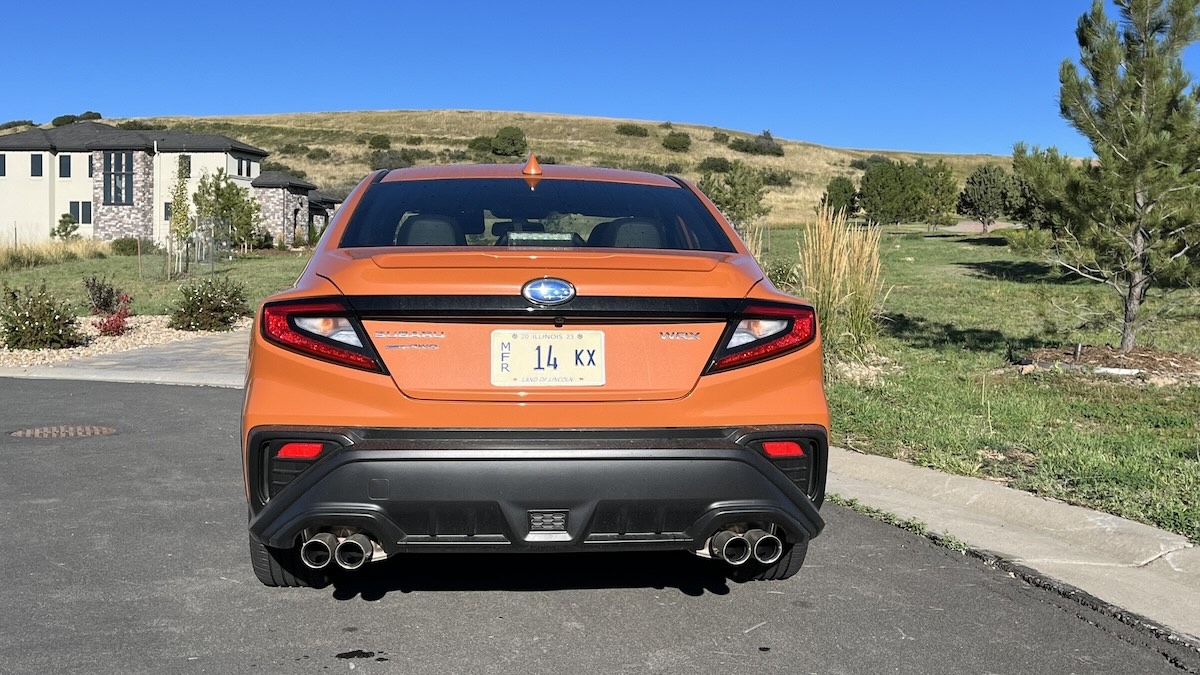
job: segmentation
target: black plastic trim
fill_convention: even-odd
[[[434,317],[440,320],[501,316],[528,317],[577,317],[632,319],[682,319],[687,318],[729,320],[745,302],[742,298],[697,298],[602,296],[578,296],[564,304],[551,307],[535,306],[518,294],[508,295],[403,295],[347,296],[346,300],[357,314],[365,319],[380,318],[421,318]]]
[[[274,547],[289,548],[303,529],[340,526],[360,527],[377,537],[389,555],[407,550],[594,550],[598,548],[633,550],[696,550],[718,528],[733,522],[768,522],[778,524],[785,539],[796,544],[817,536],[824,525],[817,511],[823,493],[828,434],[820,425],[775,425],[739,428],[520,430],[335,429],[298,427],[259,427],[250,432],[251,536]],[[262,451],[281,439],[333,439],[340,447],[328,452],[268,501],[264,496]],[[757,444],[766,438],[807,439],[818,449],[812,466],[823,492],[810,497],[759,451]],[[564,493],[578,499],[570,519],[574,532],[543,539],[521,531],[515,513],[527,518],[525,508],[565,508],[556,502]],[[478,535],[435,529],[405,531],[400,522],[424,512],[436,523],[440,509],[470,509],[478,508],[491,519]],[[616,533],[599,525],[600,519],[612,517],[613,504],[628,502],[634,511],[644,502],[671,513],[673,527]],[[364,497],[365,482],[387,477],[397,485],[379,501]],[[459,487],[448,500],[439,480]]]

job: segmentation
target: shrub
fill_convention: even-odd
[[[391,142],[389,137],[384,134],[374,134],[369,137],[368,142],[368,148],[375,149],[385,150],[391,148]]]
[[[369,162],[372,170],[406,168],[413,165],[413,161],[402,152],[397,150],[380,150],[372,154]]]
[[[477,136],[468,142],[468,149],[473,151],[490,153],[492,149],[492,137],[488,136]]]
[[[247,313],[246,292],[243,286],[225,277],[207,277],[198,281],[185,284],[180,287],[181,301],[172,311],[168,325],[174,329],[194,331],[218,331],[229,330],[237,319]]]
[[[278,152],[282,155],[300,155],[308,152],[310,149],[309,147],[301,144],[289,143],[281,147]]]
[[[79,227],[74,217],[70,213],[65,213],[60,216],[57,226],[51,228],[50,233],[51,238],[56,238],[62,241],[70,240],[78,237],[77,232]]]
[[[129,120],[115,124],[118,128],[126,130],[163,130],[168,128],[165,124],[152,123],[135,120]]]
[[[784,156],[784,148],[777,142],[773,138],[769,131],[765,130],[755,138],[735,138],[728,144],[731,149],[749,154],[776,156]]]
[[[762,265],[763,271],[775,287],[782,290],[788,290],[793,286],[795,279],[795,266],[794,261],[776,258],[765,261]]]
[[[97,120],[102,119],[102,115],[98,112],[92,111],[86,111],[77,117],[80,120]]]
[[[848,165],[852,168],[865,171],[875,164],[887,163],[891,163],[891,159],[885,156],[877,154],[873,154],[865,158],[857,158],[851,161]]]
[[[52,119],[51,124],[54,127],[59,127],[71,124],[81,119],[76,115],[61,115]]]
[[[643,126],[627,123],[623,123],[616,126],[616,133],[620,135],[635,137],[649,137],[649,130]]]
[[[114,240],[110,243],[112,254],[120,256],[133,256],[138,254],[138,247],[139,239],[135,237],[123,237]],[[153,240],[149,238],[141,238],[141,253],[145,255],[157,253],[157,247]]]
[[[32,120],[13,120],[11,121],[0,124],[0,131],[15,128],[26,126],[35,126]]]
[[[438,153],[438,158],[440,162],[446,163],[463,162],[468,161],[469,156],[465,151],[459,150],[442,149]]]
[[[792,185],[792,174],[785,170],[766,168],[760,171],[764,185],[775,187],[786,187]]]
[[[732,163],[727,158],[721,157],[710,156],[704,158],[696,168],[703,173],[727,173],[732,167]]]
[[[662,141],[662,146],[667,149],[676,152],[687,152],[691,146],[691,140],[690,135],[684,132],[678,132],[672,131],[665,136]]]
[[[512,157],[524,155],[528,150],[528,145],[525,133],[517,126],[507,126],[500,129],[492,139],[491,144],[493,154],[505,157]]]
[[[48,292],[44,282],[36,289],[29,287],[18,291],[5,285],[0,293],[0,328],[3,328],[5,345],[10,349],[58,349],[76,347],[85,343],[85,339],[78,329],[77,319],[66,303],[60,301]]]
[[[659,124],[659,127],[668,130],[673,129],[673,125],[671,121],[666,121],[664,122]]]
[[[91,313],[95,315],[105,315],[115,313],[123,297],[127,303],[130,297],[117,288],[104,277],[97,277],[93,275],[84,279],[82,283],[87,294]]]
[[[281,162],[270,160],[262,162],[260,167],[262,172],[271,171],[280,171],[302,179],[307,177],[306,172],[291,167]]]
[[[407,145],[420,145],[424,142],[422,136],[418,135],[409,135],[404,138],[403,143]]]
[[[1017,255],[1033,258],[1045,257],[1053,247],[1054,241],[1052,233],[1046,229],[1010,229],[1001,232],[1006,239],[1010,250]]]
[[[729,141],[729,136],[727,133],[720,131],[715,131],[712,135],[711,141],[722,144],[727,144]]]
[[[127,294],[120,294],[118,307],[112,313],[93,321],[92,325],[99,331],[101,336],[116,337],[125,334],[128,329],[127,320],[131,314],[129,307],[131,299]]]
[[[317,161],[327,160],[331,158],[331,154],[329,150],[322,148],[315,148],[308,151],[306,155],[307,159]]]

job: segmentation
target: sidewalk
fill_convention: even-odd
[[[1075,587],[1107,603],[1135,613],[1200,645],[1200,550],[1181,536],[1114,516],[1037,497],[986,480],[950,475],[895,460],[832,448],[828,491],[904,518],[917,518],[938,534],[950,534],[972,547]],[[242,330],[122,353],[86,358],[54,366],[0,369],[0,377],[17,377],[242,387],[249,331]]]

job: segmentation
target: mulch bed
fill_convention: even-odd
[[[1097,368],[1136,370],[1138,375],[1158,376],[1191,382],[1200,381],[1200,355],[1161,351],[1147,347],[1137,347],[1126,354],[1121,354],[1114,348],[1106,346],[1102,347],[1086,346],[1081,349],[1077,359],[1074,347],[1036,349],[1018,363],[1047,367],[1058,365],[1066,367],[1078,367],[1082,370],[1091,371]]]

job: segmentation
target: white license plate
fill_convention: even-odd
[[[491,335],[491,385],[501,387],[554,387],[604,386],[605,382],[604,331],[586,330],[494,330]]]

